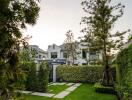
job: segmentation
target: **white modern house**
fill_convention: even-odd
[[[96,60],[101,60],[102,58],[101,52],[88,52],[88,47],[86,42],[77,42],[76,45],[77,45],[76,48],[77,53],[76,58],[74,62],[74,64],[80,65],[84,65],[89,64],[93,61]],[[48,56],[48,60],[58,60],[56,59],[62,60],[66,60],[66,61],[70,59],[67,58],[67,54],[64,44],[63,44],[59,46],[55,45],[57,44],[51,44],[53,45],[49,45],[47,51]],[[72,62],[72,60],[69,61]]]

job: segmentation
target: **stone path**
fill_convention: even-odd
[[[49,86],[52,85],[65,85],[67,83],[53,83],[49,84]]]
[[[18,92],[26,94],[34,95],[39,96],[51,97],[55,95],[56,94],[46,93],[35,92],[29,91],[18,91]]]
[[[53,83],[49,85],[64,85],[65,84],[71,87],[68,88],[56,95],[55,94],[47,93],[34,92],[30,91],[16,91],[18,92],[32,95],[43,96],[48,97],[59,98],[63,98],[69,94],[81,85],[81,83],[66,83],[68,84],[64,83]]]
[[[31,95],[43,96],[50,97],[54,96],[55,94],[48,93],[44,93],[34,92],[35,93],[31,93]]]
[[[82,84],[78,83],[75,83],[75,84],[71,86],[65,90],[54,96],[54,98],[63,98],[69,94]]]
[[[69,94],[71,92],[69,91],[63,91],[58,94],[53,97],[55,98],[63,98]]]
[[[66,85],[70,86],[76,83],[69,83]]]

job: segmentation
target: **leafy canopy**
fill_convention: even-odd
[[[17,87],[16,83],[17,84],[21,81],[17,81],[22,78],[20,78],[22,74],[20,74],[21,72],[19,67],[18,69],[19,57],[19,51],[20,45],[25,45],[27,44],[26,39],[27,41],[27,38],[23,38],[22,33],[21,31],[26,28],[26,24],[34,25],[38,16],[39,9],[37,0],[0,0],[0,84],[0,99],[5,100],[12,98],[13,90]]]

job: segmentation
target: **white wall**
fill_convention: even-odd
[[[48,51],[47,49],[48,55],[48,59],[51,59],[51,52],[57,52],[57,59],[60,59],[61,57],[61,51],[60,53],[61,49],[59,46],[55,45],[54,43],[53,45],[51,45],[48,46]],[[54,44],[54,46],[54,49],[53,46]]]

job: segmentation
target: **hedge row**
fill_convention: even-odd
[[[57,80],[59,81],[74,82],[83,82],[94,83],[98,81],[98,80],[102,78],[103,68],[104,67],[98,66],[73,66],[61,65],[57,67]]]

